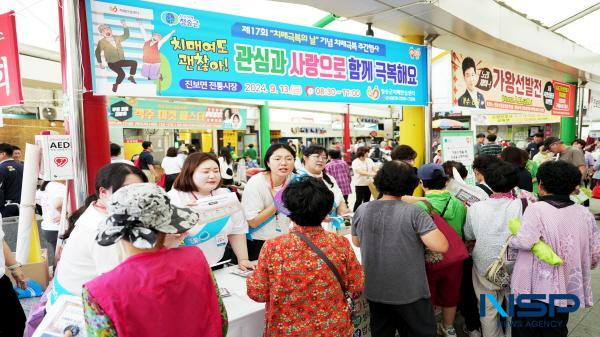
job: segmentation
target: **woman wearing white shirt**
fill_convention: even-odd
[[[373,178],[376,174],[374,167],[374,162],[368,157],[369,149],[364,146],[357,148],[356,154],[356,158],[352,163],[352,169],[355,177],[354,182],[355,182],[356,200],[353,208],[354,212],[364,202],[370,201],[371,197],[371,193],[368,185],[373,182]]]
[[[187,245],[195,245],[201,249],[210,265],[217,264],[224,256],[227,243],[229,242],[237,258],[239,267],[244,270],[253,268],[248,258],[245,235],[248,231],[248,227],[242,208],[238,211],[223,218],[206,223],[199,223],[190,230],[190,235],[184,238],[183,243]],[[232,192],[226,188],[219,188],[221,181],[219,162],[215,156],[200,151],[189,155],[185,162],[181,172],[175,181],[173,188],[168,194],[172,204],[179,207],[192,207],[199,201],[203,199],[234,192]]]
[[[343,198],[343,194],[336,181],[330,177],[324,172],[328,157],[327,151],[324,147],[317,145],[312,145],[304,150],[303,155],[304,153],[303,159],[304,165],[302,171],[311,176],[317,178],[322,179],[327,187],[334,193],[334,206],[331,215],[337,216],[349,213],[349,210]]]
[[[248,253],[251,260],[257,260],[263,245],[266,240],[288,233],[290,224],[290,220],[287,216],[280,214],[274,201],[275,195],[284,188],[289,181],[290,176],[294,169],[295,152],[288,144],[272,144],[265,153],[264,162],[267,166],[265,172],[258,173],[251,178],[246,185],[242,197],[242,203],[250,229],[247,238]]]
[[[97,173],[95,183],[95,194],[89,198],[90,204],[76,221],[74,227],[71,232],[67,231],[68,239],[62,250],[61,257],[52,282],[52,291],[48,294],[47,312],[61,295],[71,295],[81,297],[81,291],[83,284],[112,269],[123,261],[123,253],[118,246],[104,247],[96,244],[96,237],[98,230],[106,220],[108,216],[106,211],[110,197],[115,191],[124,186],[135,183],[149,182],[144,173],[137,167],[122,163],[116,163],[104,166]],[[78,209],[77,214],[82,213]]]
[[[51,247],[52,257],[56,249],[62,206],[66,192],[66,188],[63,182],[59,181],[45,181],[36,193],[36,201],[42,208],[42,219],[41,226],[44,237]]]
[[[220,158],[219,156],[218,161],[220,168],[220,172],[222,180],[224,185],[233,185],[234,182],[233,177],[233,160],[228,148],[225,147],[220,150]]]
[[[163,169],[166,176],[165,183],[165,191],[170,191],[176,178],[181,171],[182,167],[182,163],[177,156],[177,149],[174,147],[170,147],[167,151],[166,155],[163,159],[161,165]]]

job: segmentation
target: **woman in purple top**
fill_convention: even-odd
[[[347,163],[341,159],[341,151],[333,149],[328,151],[329,156],[331,159],[326,165],[326,171],[328,175],[333,176],[341,190],[346,204],[348,204],[348,196],[352,193],[351,184],[351,180],[350,169]]]
[[[545,298],[538,300],[549,309],[548,300],[550,294],[569,294],[577,296],[580,307],[591,307],[593,303],[592,298],[591,269],[595,268],[600,261],[600,234],[593,216],[588,209],[571,201],[569,196],[581,182],[581,173],[575,166],[564,161],[551,161],[541,165],[537,174],[539,185],[539,202],[529,205],[524,214],[520,231],[509,239],[509,246],[519,251],[512,275],[511,289],[515,297],[524,294],[543,294]],[[528,336],[567,336],[568,312],[559,312],[558,307],[553,318],[548,312],[544,317],[518,317],[519,313],[528,310],[515,305],[515,316],[512,322],[512,337]],[[559,266],[552,266],[536,258],[531,252],[532,246],[540,239],[548,243],[565,263]],[[555,300],[553,305],[563,308],[574,305],[573,300]]]

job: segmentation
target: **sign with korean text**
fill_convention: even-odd
[[[335,32],[313,28],[165,5],[143,1],[121,0],[100,1],[86,0],[91,62],[93,66],[94,93],[100,95],[151,97],[176,97],[234,98],[270,100],[318,101],[412,105],[428,105],[427,49],[423,46]]]
[[[178,129],[209,129],[232,130],[246,130],[247,109],[223,107],[213,107],[195,104],[174,103],[132,98],[128,99],[116,98],[112,97],[109,101],[108,107],[109,125],[130,128]]]
[[[68,180],[73,179],[74,166],[73,165],[73,157],[71,137],[68,135],[36,135],[35,138],[36,144],[41,147],[42,157],[40,172],[40,178],[47,181]]]
[[[474,136],[473,131],[442,131],[440,134],[442,149],[442,159],[444,162],[449,161],[456,161],[462,163],[467,169],[469,173],[467,178],[464,180],[469,184],[474,184],[474,177],[472,169],[472,164],[474,160]]]
[[[589,99],[587,111],[586,118],[589,122],[596,122],[600,121],[600,91],[597,91],[591,90],[589,95]]]
[[[555,105],[555,89],[552,80],[516,72],[489,64],[482,60],[458,53],[452,52],[453,94],[453,105],[459,107],[491,110],[490,112],[501,110],[517,112],[551,113]]]
[[[0,15],[0,106],[10,106],[22,104],[23,101],[21,83],[17,37],[14,10]]]
[[[504,114],[475,114],[471,117],[473,122],[474,123],[480,125],[503,125],[526,124],[537,124],[556,123],[560,123],[560,116],[555,116],[546,114],[524,113],[506,113]]]
[[[557,81],[553,81],[554,93],[554,99],[552,113],[553,115],[562,116],[573,117],[574,115],[575,96],[576,90],[576,86],[574,85],[561,82]]]

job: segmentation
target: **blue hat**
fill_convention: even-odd
[[[438,170],[442,172],[442,176],[444,177],[448,177],[443,168],[441,165],[430,163],[431,164],[426,164],[418,168],[417,174],[419,179],[424,180],[429,180],[433,179],[433,173]]]

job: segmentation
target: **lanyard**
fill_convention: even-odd
[[[274,204],[275,202],[275,198],[276,192],[275,194],[274,188],[272,176],[272,172],[269,172],[269,177],[270,189],[269,191],[273,199]],[[279,212],[277,209],[274,215],[277,222],[278,220],[278,216]],[[281,188],[285,188],[286,184],[286,182],[284,182]]]
[[[191,192],[192,195],[196,201],[200,199],[196,196],[195,192]],[[211,198],[213,195],[213,191],[211,191],[210,194]]]

